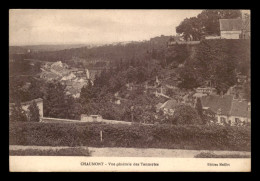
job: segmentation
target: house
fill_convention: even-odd
[[[239,19],[219,19],[220,27],[220,33],[221,39],[240,39],[242,34],[242,19],[238,18]]]
[[[207,40],[208,39],[221,39],[221,36],[216,36],[211,35],[203,37]]]
[[[156,105],[156,109],[158,110],[159,113],[159,110],[162,110],[165,115],[173,115],[175,110],[176,106],[180,104],[175,100],[172,99],[165,102],[166,103],[161,104],[161,105],[160,107],[160,103]]]
[[[90,115],[82,114],[81,117],[81,121],[94,122],[102,122],[103,119],[101,115]]]
[[[251,17],[243,17],[242,19],[238,18],[239,19],[221,19],[219,20],[220,26],[220,35],[221,39],[249,39],[251,35],[250,18]]]
[[[21,105],[22,109],[24,110],[27,116],[28,116],[29,111],[28,107],[29,109],[29,107],[33,102],[34,101],[35,101],[39,109],[40,118],[41,117],[43,117],[43,99],[39,98],[38,99],[30,100],[32,101],[22,102]],[[9,114],[9,115],[12,114],[12,108],[15,104],[14,103],[10,103],[9,106],[9,111],[10,109]]]
[[[216,93],[216,89],[211,87],[198,87],[196,90],[197,93],[207,94],[211,94]]]
[[[228,124],[232,126],[236,125],[240,125],[247,124],[251,122],[251,106],[248,102],[236,99],[234,99],[234,96],[230,95],[218,96],[220,95],[211,95],[203,97],[201,99],[202,106],[204,110],[211,110],[215,115],[217,119],[217,123],[220,124]]]

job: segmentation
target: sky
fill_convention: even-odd
[[[186,18],[196,16],[203,10],[46,10],[38,10],[14,9],[9,11],[9,45],[31,45],[54,44],[99,44],[128,41],[137,41],[148,40],[153,37],[163,35],[175,35],[175,28]]]

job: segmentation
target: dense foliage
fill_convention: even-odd
[[[9,118],[9,120],[13,122],[13,121],[17,121],[24,122],[28,120],[25,112],[22,108],[20,102],[17,102],[14,104],[15,105],[10,108],[13,110],[9,110],[13,112],[12,113]]]
[[[207,80],[211,80],[213,86],[215,86],[218,92],[226,93],[229,87],[235,85],[236,81],[236,73],[240,72],[244,75],[250,75],[250,44],[249,40],[204,40],[199,44],[197,48],[196,53],[193,58],[188,59],[180,74],[183,81],[179,86],[186,88],[194,88],[198,86],[203,84]]]
[[[29,76],[22,76],[16,75],[18,76],[9,76],[9,101],[12,103],[19,101],[20,102],[30,101],[34,99],[41,98],[42,98],[43,94],[43,91],[41,90],[44,86],[44,82],[34,78],[35,77]]]
[[[196,110],[192,107],[187,105],[178,105],[175,109],[173,116],[170,119],[170,120],[172,124],[183,125],[195,125],[202,124],[202,121]]]
[[[95,123],[53,123],[16,122],[10,123],[9,134],[9,141],[10,145],[27,145],[50,146],[78,146],[101,147],[123,147],[146,148],[157,148],[180,149],[190,149],[199,150],[203,149],[208,150],[225,150],[250,151],[251,147],[250,128],[242,127],[205,126],[192,125],[188,126],[176,125],[150,125],[152,126],[133,124],[135,125],[118,125]],[[100,141],[100,131],[103,131],[103,142]]]
[[[75,99],[68,95],[66,95],[65,86],[61,84],[58,82],[51,82],[53,83],[48,83],[46,88],[46,92],[44,96],[44,117],[62,118],[67,119],[65,118],[72,119],[80,119],[81,109],[81,105]]]

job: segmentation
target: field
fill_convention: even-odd
[[[22,122],[11,122],[9,128],[9,144],[12,145],[37,146],[61,146],[76,147],[80,146],[93,147],[113,147],[136,148],[155,148],[174,149],[197,150],[217,150],[240,151],[251,151],[251,133],[250,128],[240,127],[207,126],[185,126],[163,125],[116,125],[100,123],[44,123]],[[102,130],[102,141],[100,136]]]

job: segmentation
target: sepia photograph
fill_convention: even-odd
[[[168,171],[251,172],[251,12],[247,9],[94,9],[9,9],[9,168],[10,172],[90,172],[103,172],[142,171],[149,172]]]

